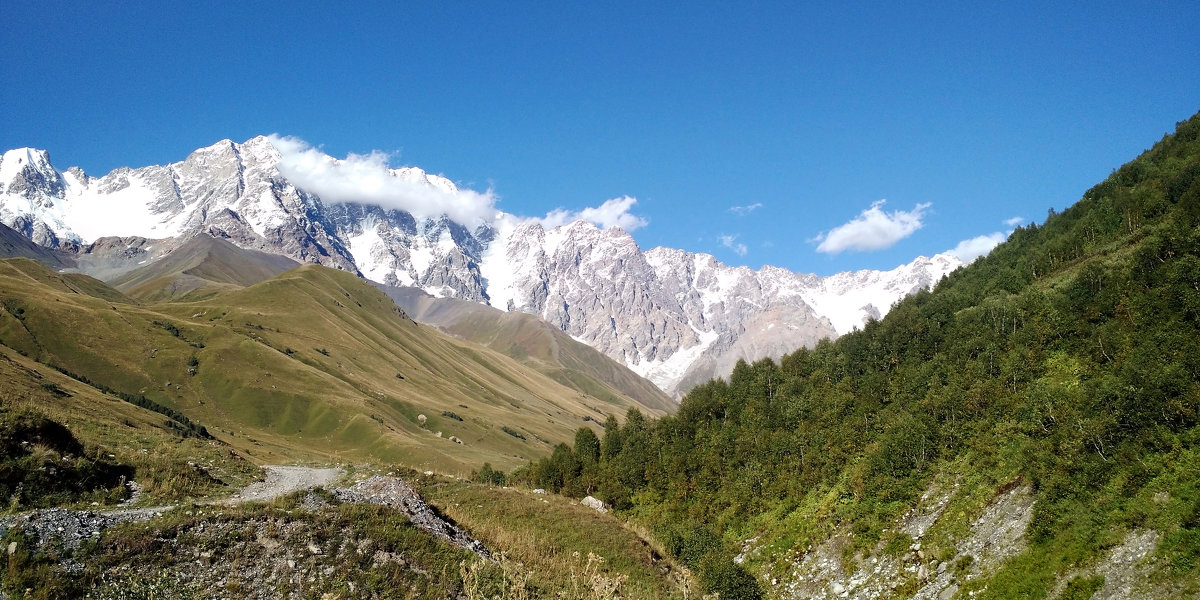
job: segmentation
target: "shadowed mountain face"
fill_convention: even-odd
[[[509,356],[578,391],[608,398],[627,396],[652,409],[670,412],[676,408],[675,402],[650,382],[587,345],[577,341],[539,318],[519,312],[505,312],[482,304],[460,300],[435,298],[419,289],[376,284],[415,320],[432,325],[454,336],[477,343]]]
[[[284,256],[240,248],[229,241],[201,233],[159,259],[111,280],[111,285],[133,297],[146,301],[151,301],[194,298],[252,285],[299,266],[297,262]]]
[[[64,252],[58,251],[36,244],[24,235],[0,222],[0,258],[28,258],[36,260],[53,268],[62,269],[73,267],[76,263],[71,256]]]

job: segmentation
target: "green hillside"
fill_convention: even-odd
[[[59,275],[30,260],[0,260],[0,422],[0,488],[8,514],[51,505],[95,511],[129,497],[124,482],[135,479],[143,492],[139,506],[180,505],[159,518],[107,528],[78,548],[36,543],[30,532],[0,523],[8,558],[0,566],[0,588],[12,597],[209,597],[218,589],[234,596],[294,592],[300,597],[563,597],[567,598],[688,597],[689,579],[622,522],[561,498],[419,475],[404,465],[465,474],[485,461],[507,467],[548,451],[555,434],[565,440],[579,425],[603,419],[598,407],[619,411],[633,405],[590,399],[491,351],[443,335],[407,319],[391,301],[353,275],[311,265],[261,284],[197,302],[142,305],[85,275]],[[397,510],[337,502],[317,509],[303,492],[265,505],[204,505],[195,503],[225,496],[259,477],[255,462],[336,461],[360,478],[372,473],[401,472],[444,512],[483,539],[498,561],[485,561],[419,531]],[[328,492],[317,492],[317,502],[329,502]],[[330,550],[314,555],[314,543]],[[293,569],[306,575],[294,583]]]
[[[506,469],[547,453],[554,444],[569,439],[575,429],[636,404],[625,398],[596,398],[566,387],[495,352],[458,340],[412,322],[385,295],[351,274],[309,264],[267,281],[194,301],[141,304],[98,281],[82,275],[61,275],[25,258],[0,261],[0,343],[94,386],[174,410],[256,461],[387,461],[425,470],[467,474],[486,461]]]
[[[21,510],[33,507],[98,503],[108,505],[127,498],[121,478],[137,480],[147,503],[166,503],[228,493],[256,478],[259,469],[222,442],[193,435],[183,435],[178,423],[161,413],[133,404],[74,379],[0,345],[0,447],[5,448],[0,463],[0,492],[9,510]]]
[[[568,387],[593,396],[614,400],[623,396],[633,398],[649,409],[671,412],[677,408],[676,403],[655,385],[591,347],[573,339],[569,335],[537,317],[519,312],[506,312],[479,303],[431,296],[419,289],[377,285],[417,321],[433,325],[452,335],[487,347],[511,357]]]
[[[280,569],[291,559],[307,576],[295,596],[404,598],[519,597],[610,598],[612,589],[628,598],[687,598],[688,578],[620,521],[564,499],[422,475],[389,464],[357,471],[360,478],[376,470],[402,473],[430,501],[484,542],[499,560],[490,563],[417,530],[400,511],[367,505],[335,503],[316,510],[303,492],[267,504],[201,505],[196,502],[225,496],[257,478],[260,470],[221,441],[181,435],[163,415],[120,400],[0,345],[0,489],[6,504],[0,511],[0,530],[8,526],[3,520],[37,507],[62,506],[83,511],[109,510],[127,495],[122,478],[136,480],[142,488],[141,506],[180,505],[157,519],[115,526],[74,550],[52,543],[40,547],[20,528],[0,532],[8,553],[0,565],[0,591],[14,598],[207,598],[222,589],[231,597],[255,597],[253,591],[282,594],[295,588],[291,569]],[[314,542],[330,550],[317,556],[310,549]],[[329,501],[330,494],[318,491],[315,497]],[[195,558],[203,548],[203,566]]]
[[[1127,576],[1133,597],[1195,597],[1200,591],[1200,244],[1200,114],[1085,194],[1075,207],[1018,230],[988,256],[946,278],[935,290],[910,297],[863,331],[787,356],[777,365],[768,360],[738,366],[729,381],[715,381],[690,391],[675,416],[610,424],[602,442],[561,448],[525,473],[533,483],[573,493],[591,491],[643,521],[721,597],[820,596],[851,585],[850,574],[904,565],[878,595],[907,598],[939,580],[948,585],[932,595],[985,598],[1085,598]],[[986,553],[967,546],[981,524],[998,517],[995,507],[1008,508],[1017,536]],[[847,580],[812,585],[805,567],[824,555]],[[1125,571],[1112,567],[1133,540],[1151,540],[1147,562],[1132,561]],[[739,551],[746,559],[737,566],[730,559]]]

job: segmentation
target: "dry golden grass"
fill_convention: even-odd
[[[507,470],[549,453],[555,444],[572,439],[576,428],[603,421],[608,411],[621,416],[634,401],[612,404],[568,387],[500,353],[451,337],[407,319],[383,293],[351,274],[309,264],[258,284],[193,302],[139,304],[93,278],[60,275],[31,260],[0,260],[0,343],[114,390],[139,395],[182,413],[255,462],[392,463],[454,475],[467,475],[486,461]],[[445,417],[451,411],[462,420]]]
[[[553,597],[560,592],[569,598],[605,598],[605,590],[632,598],[661,598],[684,597],[689,591],[690,577],[671,560],[656,550],[653,544],[639,536],[635,530],[613,516],[600,513],[561,496],[536,494],[526,490],[493,487],[462,482],[439,482],[422,489],[428,500],[490,547],[504,550],[502,567],[512,572],[506,581],[512,584],[522,573],[530,576],[521,586],[542,597]]]

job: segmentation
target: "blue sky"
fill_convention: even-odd
[[[1006,220],[1042,221],[1050,207],[1061,209],[1200,108],[1200,11],[1193,2],[933,4],[765,3],[416,3],[312,4],[246,3],[164,8],[150,2],[116,6],[6,1],[0,93],[0,148],[31,146],[48,149],[60,170],[76,164],[95,176],[117,167],[169,163],[225,137],[241,141],[262,133],[295,136],[333,156],[384,151],[393,166],[416,165],[478,191],[492,190],[504,212],[538,217],[558,208],[576,212],[625,195],[638,199],[631,212],[648,223],[632,233],[644,249],[660,245],[712,253],[728,264],[772,265],[822,274],[857,268],[886,268],[951,248],[963,240],[1008,231]]]

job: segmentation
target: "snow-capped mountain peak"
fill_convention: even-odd
[[[227,139],[192,152],[184,160],[166,165],[118,169],[97,178],[77,169],[55,170],[46,151],[24,148],[0,155],[0,220],[44,246],[85,245],[105,236],[166,240],[153,245],[162,252],[201,233],[223,237],[241,246],[359,272],[381,283],[419,287],[434,295],[488,303],[498,308],[532,313],[644,375],[669,393],[679,396],[692,385],[729,373],[738,359],[772,358],[848,331],[886,313],[897,299],[931,285],[962,263],[950,255],[925,256],[889,271],[860,271],[820,277],[768,266],[758,270],[724,265],[711,255],[667,248],[643,251],[627,231],[617,226],[601,227],[582,219],[551,227],[552,220],[524,219],[496,211],[491,195],[462,190],[450,180],[415,167],[389,168],[383,155],[355,156],[339,161],[291,138],[258,136],[240,144]]]
[[[895,302],[921,289],[930,289],[944,276],[964,264],[954,255],[942,253],[931,257],[919,256],[911,262],[887,271],[867,270],[840,273],[830,276],[816,279],[799,292],[818,313],[828,317],[839,334],[845,334],[857,328],[861,329],[869,319],[881,319]]]

